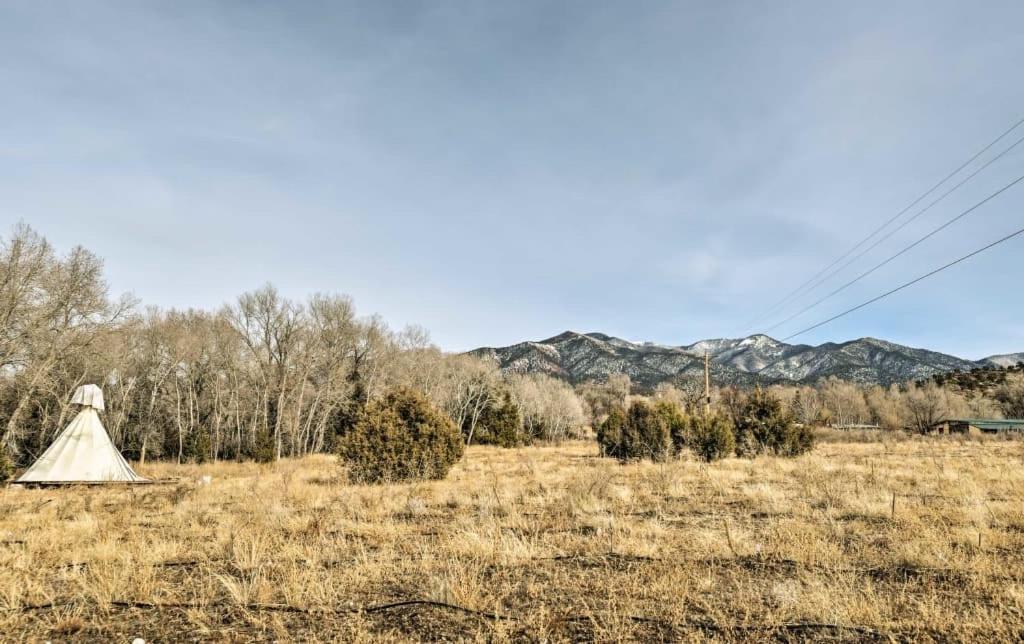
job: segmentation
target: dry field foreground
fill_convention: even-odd
[[[669,639],[674,640],[1018,640],[1024,637],[1024,443],[919,440],[896,443],[824,444],[802,459],[730,460],[705,467],[696,462],[621,465],[596,457],[593,443],[508,450],[475,447],[445,482],[372,488],[343,485],[333,459],[321,457],[269,466],[226,464],[203,466],[147,465],[147,476],[183,476],[180,486],[57,490],[0,489],[0,638],[4,641],[127,641],[140,636],[148,641],[563,640]],[[203,474],[213,475],[212,485],[195,484]]]

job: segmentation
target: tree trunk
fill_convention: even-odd
[[[220,426],[221,422],[220,407],[220,385],[218,380],[215,387],[214,400],[214,418],[213,439],[211,447],[213,460],[216,462],[220,449]]]
[[[177,377],[175,379],[176,405],[176,422],[178,429],[178,448],[177,463],[180,465],[182,461],[183,451],[183,430],[181,416],[181,402],[180,389]]]
[[[16,428],[25,409],[31,401],[33,395],[44,373],[48,373],[52,365],[52,358],[48,358],[36,371],[26,390],[20,399],[9,419],[2,440],[0,444],[6,447],[12,452],[17,453],[16,436]]]

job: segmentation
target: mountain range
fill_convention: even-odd
[[[712,377],[716,384],[748,385],[758,383],[810,383],[832,376],[858,383],[884,385],[926,378],[938,373],[989,366],[1010,366],[1024,359],[1024,353],[998,355],[975,361],[924,349],[909,347],[873,338],[863,338],[841,343],[827,343],[816,346],[784,343],[762,334],[736,339],[709,339],[682,346],[636,343],[600,333],[566,332],[544,340],[523,342],[505,347],[482,347],[468,353],[495,361],[505,372],[544,373],[576,383],[604,379],[613,374],[626,374],[639,387],[653,387],[659,383],[702,378],[705,352],[709,355]]]
[[[1024,352],[1018,352],[1020,353],[1001,354],[990,356],[979,362],[992,366],[1008,367],[1017,365],[1019,363],[1024,362]]]

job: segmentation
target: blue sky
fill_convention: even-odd
[[[918,195],[1023,115],[1024,4],[944,2],[589,2],[0,2],[0,225],[28,222],[62,249],[79,243],[104,256],[111,288],[159,306],[214,308],[269,280],[297,299],[317,291],[348,292],[363,313],[380,313],[394,326],[422,324],[446,350],[499,345],[574,329],[674,344],[750,333],[749,321]],[[1024,349],[1024,298],[1020,297],[1022,239],[799,339],[814,343],[872,336],[972,357]],[[811,313],[772,333],[779,338],[1022,226],[1023,185],[1006,194]],[[1023,145],[857,264],[864,269],[1024,172]]]

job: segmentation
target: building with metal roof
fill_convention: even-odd
[[[1013,432],[1024,432],[1024,419],[948,419],[932,426],[932,431],[948,433],[987,434]]]

